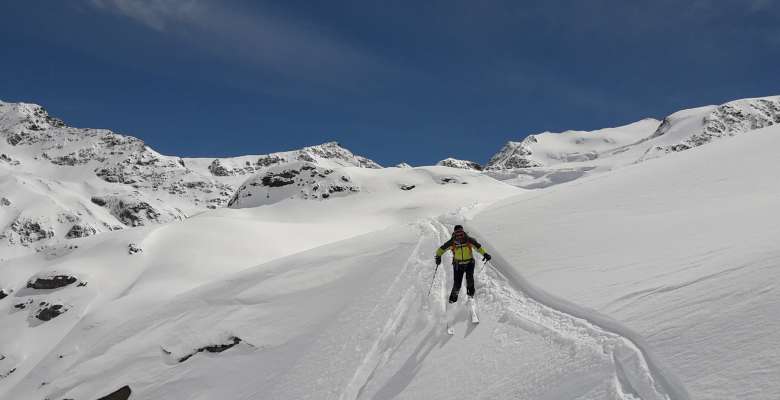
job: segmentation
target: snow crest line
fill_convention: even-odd
[[[640,336],[621,324],[593,310],[589,310],[550,294],[532,285],[494,248],[490,248],[492,269],[483,268],[486,295],[491,302],[499,302],[504,311],[499,321],[520,326],[526,330],[549,336],[551,340],[575,346],[596,346],[612,358],[615,369],[614,385],[613,389],[621,400],[641,399],[646,400],[689,400],[689,396],[684,386],[655,360],[649,354]],[[480,235],[477,230],[469,226],[468,230],[484,241],[485,237]]]

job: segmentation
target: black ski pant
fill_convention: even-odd
[[[457,300],[459,291],[461,287],[464,274],[466,275],[467,287],[467,293],[469,297],[473,297],[475,293],[474,274],[475,266],[475,262],[473,259],[469,262],[465,263],[453,263],[453,287],[449,298],[449,302],[454,304]]]

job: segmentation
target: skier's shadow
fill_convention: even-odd
[[[434,348],[438,345],[443,346],[453,337],[445,333],[439,332],[438,326],[434,325],[420,342],[415,350],[398,370],[372,398],[373,400],[393,399],[407,388],[419,371],[423,362]]]
[[[469,306],[467,304],[465,307],[461,307],[453,317],[453,325],[460,322],[465,323],[466,327],[466,331],[463,338],[468,338],[478,325],[471,322],[471,317],[470,312],[467,307]],[[442,345],[447,343],[446,342],[449,338],[442,343]],[[447,335],[451,337],[451,335]]]
[[[475,330],[478,325],[478,324],[473,323],[469,320],[468,322],[467,320],[467,328],[464,337],[469,337],[474,330]]]

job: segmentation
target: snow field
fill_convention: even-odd
[[[780,294],[777,290],[779,253],[776,239],[780,233],[776,218],[780,189],[775,178],[780,172],[775,150],[780,146],[780,128],[773,126],[679,153],[621,169],[610,174],[586,178],[570,184],[498,202],[475,216],[469,224],[507,260],[505,274],[526,279],[527,283],[583,309],[593,309],[636,334],[624,333],[651,356],[649,363],[668,376],[683,383],[694,399],[773,399],[780,389],[773,373],[777,371],[780,349],[775,338],[779,328],[777,316]]]

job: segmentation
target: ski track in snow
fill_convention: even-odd
[[[524,282],[514,282],[502,272],[508,265],[487,243],[483,243],[495,257],[489,264],[478,265],[475,274],[479,312],[484,315],[491,312],[499,323],[519,328],[528,333],[541,336],[548,342],[576,351],[583,348],[603,355],[610,360],[613,368],[612,387],[608,389],[610,398],[616,400],[687,400],[689,396],[681,384],[669,383],[670,378],[648,361],[645,352],[631,340],[613,330],[608,330],[585,319],[563,311],[545,303],[546,294],[533,287],[534,297],[523,292]],[[448,294],[446,263],[442,263],[435,277],[430,267],[430,251],[449,237],[451,225],[465,222],[463,216],[459,214],[438,218],[418,222],[421,237],[410,257],[387,292],[397,291],[401,293],[400,300],[339,397],[340,400],[356,400],[364,398],[363,391],[374,377],[395,353],[405,340],[398,335],[407,321],[409,311],[423,301],[422,308],[436,321],[443,322]],[[416,285],[405,285],[402,277],[411,273],[417,273]],[[430,296],[426,296],[432,278],[434,287]],[[494,339],[502,340],[498,332],[494,332]]]

